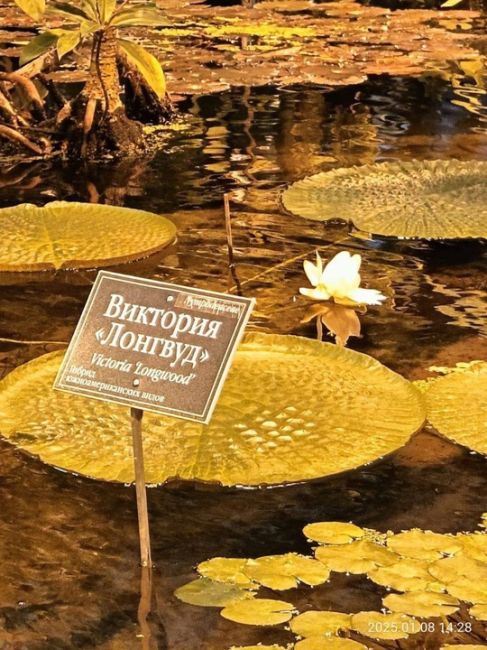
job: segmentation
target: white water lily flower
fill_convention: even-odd
[[[300,288],[300,293],[315,300],[327,300],[334,299],[337,303],[348,304],[362,304],[377,305],[387,298],[378,290],[360,288],[361,279],[359,273],[362,257],[358,254],[351,255],[348,251],[342,251],[329,261],[323,269],[323,261],[317,251],[315,264],[307,260],[304,263],[304,270],[313,288]]]

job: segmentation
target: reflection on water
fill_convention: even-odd
[[[56,162],[0,163],[0,205],[26,201],[41,203],[54,199],[98,201],[169,213],[180,228],[179,243],[161,255],[120,268],[133,274],[235,292],[235,280],[229,275],[221,193],[231,191],[236,271],[243,294],[258,298],[251,328],[316,337],[315,322],[303,322],[309,302],[297,292],[306,282],[301,263],[317,249],[325,260],[345,248],[363,255],[362,282],[387,294],[388,302],[361,315],[361,338],[352,337],[347,345],[370,354],[412,378],[424,377],[427,367],[486,357],[485,303],[486,287],[485,246],[481,243],[399,243],[366,240],[339,224],[326,226],[285,215],[279,203],[279,188],[300,177],[337,166],[416,158],[485,159],[486,149],[484,74],[470,62],[451,71],[429,72],[421,79],[375,78],[366,84],[326,93],[309,87],[290,89],[238,89],[212,97],[199,97],[183,106],[184,117],[174,128],[156,135],[162,146],[152,159],[83,166]],[[441,531],[473,530],[487,506],[487,461],[425,430],[390,458],[342,476],[268,491],[247,491],[175,484],[149,491],[155,562],[153,606],[149,619],[153,648],[173,650],[227,650],[233,644],[289,642],[287,631],[240,626],[221,619],[215,610],[198,609],[176,601],[173,589],[191,579],[194,564],[214,555],[243,556],[308,550],[300,529],[315,520],[349,520],[384,531],[416,526]],[[143,649],[137,620],[140,581],[134,493],[128,488],[86,480],[49,468],[0,441],[0,646],[1,650]],[[0,374],[69,340],[96,273],[92,272],[19,276],[3,274],[0,295]],[[380,607],[380,591],[364,579],[341,576],[322,588],[284,594],[302,610],[313,607],[353,611]],[[479,629],[477,643],[485,643],[485,630]],[[402,642],[402,649],[426,647]],[[397,648],[392,642],[372,647]]]

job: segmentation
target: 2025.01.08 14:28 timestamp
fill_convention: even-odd
[[[472,623],[465,621],[457,621],[453,622],[447,621],[406,621],[402,622],[392,621],[375,621],[371,620],[368,624],[368,631],[371,636],[375,633],[379,634],[400,632],[408,634],[440,632],[444,634],[459,632],[469,633],[472,632]]]

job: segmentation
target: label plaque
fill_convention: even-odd
[[[204,423],[209,422],[237,346],[242,336],[255,301],[251,299],[102,271],[97,277],[54,384],[54,388],[106,401]]]

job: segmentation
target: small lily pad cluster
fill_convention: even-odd
[[[291,553],[249,559],[239,558],[213,558],[198,565],[199,578],[179,588],[175,593],[180,600],[191,605],[221,608],[221,616],[231,621],[254,626],[286,625],[296,637],[295,645],[285,647],[277,645],[263,646],[233,647],[229,650],[328,650],[367,649],[367,639],[386,640],[399,640],[429,629],[422,624],[425,620],[440,617],[444,619],[456,613],[464,603],[473,619],[487,622],[487,514],[484,514],[478,531],[453,534],[442,534],[420,529],[412,529],[395,534],[391,532],[383,533],[345,522],[320,522],[307,525],[303,531],[308,540],[318,544],[314,551],[314,557]],[[257,597],[261,588],[284,591],[303,585],[315,587],[331,580],[334,572],[366,575],[368,579],[390,592],[382,599],[383,611],[364,611],[356,613],[311,610],[299,613],[293,603],[286,600]],[[445,645],[442,650],[458,647],[476,649],[476,645]]]

